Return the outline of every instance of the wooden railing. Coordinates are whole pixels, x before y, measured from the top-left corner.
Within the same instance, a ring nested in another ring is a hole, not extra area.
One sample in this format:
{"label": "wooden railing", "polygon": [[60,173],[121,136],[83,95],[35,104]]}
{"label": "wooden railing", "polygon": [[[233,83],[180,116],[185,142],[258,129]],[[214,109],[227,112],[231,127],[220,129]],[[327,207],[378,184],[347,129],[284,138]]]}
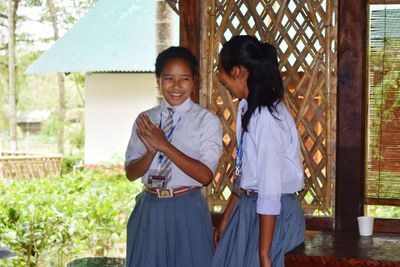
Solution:
{"label": "wooden railing", "polygon": [[61,155],[42,155],[30,153],[20,152],[0,152],[0,178],[22,179],[33,178],[40,178],[54,175],[55,176],[59,176],[61,171]]}

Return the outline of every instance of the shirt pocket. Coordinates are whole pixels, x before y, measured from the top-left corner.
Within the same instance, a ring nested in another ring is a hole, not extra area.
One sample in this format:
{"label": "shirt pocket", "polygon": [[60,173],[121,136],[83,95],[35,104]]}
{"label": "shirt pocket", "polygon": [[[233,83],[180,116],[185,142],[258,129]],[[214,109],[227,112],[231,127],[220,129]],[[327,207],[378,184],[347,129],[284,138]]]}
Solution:
{"label": "shirt pocket", "polygon": [[200,134],[198,130],[199,129],[193,129],[183,128],[176,132],[176,136],[174,137],[173,144],[176,148],[186,155],[192,158],[197,160],[199,157],[199,152],[198,150],[200,146]]}

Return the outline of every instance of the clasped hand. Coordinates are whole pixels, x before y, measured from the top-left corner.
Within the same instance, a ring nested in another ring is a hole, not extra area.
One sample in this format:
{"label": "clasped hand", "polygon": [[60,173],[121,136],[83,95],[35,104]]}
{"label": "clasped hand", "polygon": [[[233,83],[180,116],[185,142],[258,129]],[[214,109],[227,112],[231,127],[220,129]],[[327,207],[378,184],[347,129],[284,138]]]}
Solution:
{"label": "clasped hand", "polygon": [[144,144],[148,152],[152,153],[156,153],[158,151],[165,152],[166,148],[168,147],[169,143],[162,129],[156,125],[152,123],[146,114],[143,113],[138,116],[137,122],[137,133],[139,137]]}

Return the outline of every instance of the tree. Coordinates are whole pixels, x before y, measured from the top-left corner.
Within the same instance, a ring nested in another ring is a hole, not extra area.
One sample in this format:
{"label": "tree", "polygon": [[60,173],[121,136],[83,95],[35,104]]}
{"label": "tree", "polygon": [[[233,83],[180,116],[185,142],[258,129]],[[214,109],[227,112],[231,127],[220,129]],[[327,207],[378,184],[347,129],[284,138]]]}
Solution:
{"label": "tree", "polygon": [[8,76],[9,98],[9,117],[10,139],[10,150],[17,150],[17,139],[16,132],[17,134],[16,113],[16,88],[15,84],[16,78],[15,52],[15,33],[16,19],[17,21],[16,15],[20,0],[8,0],[8,4],[7,8],[8,12]]}
{"label": "tree", "polygon": [[[57,73],[58,85],[59,96],[58,119],[59,124],[58,135],[58,152],[62,154],[64,153],[64,140],[65,118],[65,90],[64,77],[62,73]],[[54,41],[57,41],[59,38],[59,32],[57,18],[57,12],[53,0],[47,0],[47,6],[49,11],[53,29],[54,34],[53,37]]]}

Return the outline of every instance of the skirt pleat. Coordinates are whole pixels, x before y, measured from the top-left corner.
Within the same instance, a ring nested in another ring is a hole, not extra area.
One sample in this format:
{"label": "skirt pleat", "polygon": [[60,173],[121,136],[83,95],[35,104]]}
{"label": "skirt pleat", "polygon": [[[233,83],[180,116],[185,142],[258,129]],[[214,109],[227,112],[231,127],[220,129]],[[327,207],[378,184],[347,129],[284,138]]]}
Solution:
{"label": "skirt pleat", "polygon": [[[237,204],[233,210],[225,230],[216,250],[212,265],[214,267],[256,267],[260,266],[259,257],[259,218],[256,209],[257,195],[242,195]],[[281,212],[277,217],[273,240],[271,246],[270,255],[273,267],[284,267],[284,254],[304,242],[305,226],[305,222],[304,213],[294,194],[284,194],[281,198],[282,207]]]}
{"label": "skirt pleat", "polygon": [[135,207],[129,219],[127,229],[127,243],[126,266],[131,267],[206,267],[211,265],[213,254],[211,217],[205,199],[200,190],[172,198],[159,199],[146,192],[142,192],[137,196]]}

